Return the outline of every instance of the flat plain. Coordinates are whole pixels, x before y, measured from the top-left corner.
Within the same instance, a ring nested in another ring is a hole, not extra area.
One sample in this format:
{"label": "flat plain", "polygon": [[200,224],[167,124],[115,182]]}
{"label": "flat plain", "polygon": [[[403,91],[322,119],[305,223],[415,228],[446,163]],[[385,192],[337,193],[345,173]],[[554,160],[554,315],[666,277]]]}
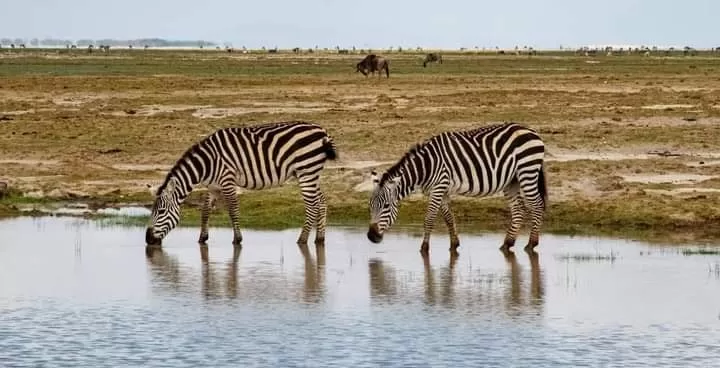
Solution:
{"label": "flat plain", "polygon": [[[24,50],[0,51],[0,177],[10,188],[0,202],[0,213],[13,217],[25,209],[60,202],[84,202],[96,207],[153,202],[144,184],[160,182],[169,168],[190,145],[218,128],[288,120],[313,121],[326,127],[337,143],[340,159],[327,165],[322,184],[328,197],[330,224],[366,224],[370,169],[388,167],[414,143],[445,130],[467,129],[503,121],[517,121],[537,130],[548,144],[547,175],[551,194],[544,230],[565,233],[598,233],[679,240],[720,238],[720,54],[702,53],[692,56],[672,54],[589,56],[558,52],[516,56],[471,52],[443,52],[443,63],[422,68],[423,53],[374,51],[390,59],[391,78],[364,77],[353,68],[364,54],[228,52],[211,50],[113,50],[108,53],[61,50]],[[263,227],[300,226],[304,214],[297,186],[291,183],[281,188],[257,192],[241,191],[242,226]],[[503,229],[508,220],[507,206],[503,198],[469,199],[455,196],[453,204],[461,231]],[[403,203],[399,220],[406,225],[421,223],[426,202],[419,194]],[[186,203],[183,224],[197,226],[199,196],[195,192]],[[213,225],[223,225],[229,221],[222,206],[214,211]]]}

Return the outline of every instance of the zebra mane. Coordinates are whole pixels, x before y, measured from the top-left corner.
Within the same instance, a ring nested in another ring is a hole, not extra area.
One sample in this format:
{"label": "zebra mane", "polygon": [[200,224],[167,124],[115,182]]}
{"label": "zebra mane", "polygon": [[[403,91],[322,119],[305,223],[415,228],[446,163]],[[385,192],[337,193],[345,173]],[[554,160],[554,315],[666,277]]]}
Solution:
{"label": "zebra mane", "polygon": [[425,142],[417,143],[410,148],[396,163],[385,171],[379,181],[377,186],[381,186],[390,179],[398,175],[406,162],[411,158],[417,154],[424,146]]}
{"label": "zebra mane", "polygon": [[205,141],[201,139],[201,141],[194,144],[183,153],[173,166],[168,172],[164,180],[160,186],[159,185],[156,192],[156,196],[163,192],[167,186],[170,180],[175,177],[175,173],[181,165],[183,163],[184,163],[191,154],[197,151],[198,147]]}

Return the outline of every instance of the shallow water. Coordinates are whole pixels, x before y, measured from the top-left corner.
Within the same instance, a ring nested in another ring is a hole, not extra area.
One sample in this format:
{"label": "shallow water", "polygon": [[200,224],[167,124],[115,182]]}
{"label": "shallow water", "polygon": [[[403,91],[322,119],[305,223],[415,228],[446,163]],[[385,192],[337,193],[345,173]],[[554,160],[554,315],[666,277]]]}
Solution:
{"label": "shallow water", "polygon": [[77,218],[28,218],[0,221],[0,361],[3,367],[71,366],[104,367],[131,366],[162,367],[256,367],[395,367],[500,366],[514,367],[599,366],[607,367],[720,366],[720,255],[683,255],[678,247],[617,240],[544,235],[537,256],[530,256],[518,248],[513,258],[498,251],[502,235],[463,236],[460,257],[451,259],[445,234],[440,232],[432,239],[430,260],[426,263],[418,252],[420,238],[397,231],[387,234],[383,243],[375,246],[366,240],[363,229],[329,228],[326,250],[317,256],[313,246],[304,254],[294,243],[298,231],[244,231],[243,251],[233,254],[230,229],[211,228],[209,250],[203,253],[196,243],[199,228],[176,228],[164,242],[164,249],[146,252],[142,227],[110,227]]}

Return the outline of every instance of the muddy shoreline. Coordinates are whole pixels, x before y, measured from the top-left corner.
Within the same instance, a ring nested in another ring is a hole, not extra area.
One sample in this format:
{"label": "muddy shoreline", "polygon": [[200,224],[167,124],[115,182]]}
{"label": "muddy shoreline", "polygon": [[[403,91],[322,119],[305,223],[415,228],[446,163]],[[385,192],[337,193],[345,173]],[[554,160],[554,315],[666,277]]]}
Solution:
{"label": "muddy shoreline", "polygon": [[[653,200],[627,199],[617,197],[605,200],[583,200],[551,203],[543,228],[544,233],[577,235],[582,236],[609,236],[637,240],[672,241],[678,243],[697,243],[716,244],[720,239],[720,225],[715,217],[693,214],[677,215],[683,211],[684,202],[653,204]],[[58,200],[44,199],[31,202],[21,198],[5,198],[0,201],[0,218],[59,216],[108,221],[118,225],[144,226],[148,221],[150,202],[103,197]],[[453,205],[460,231],[468,233],[501,232],[505,230],[509,216],[503,199],[498,198],[458,200]],[[241,203],[246,209],[241,216],[241,227],[256,229],[280,229],[297,228],[301,226],[303,213],[301,200],[279,204],[264,205],[262,198],[249,201],[241,196]],[[328,225],[359,227],[365,227],[368,220],[364,200],[358,199],[351,202],[329,203]],[[421,235],[426,202],[424,198],[416,197],[402,203],[397,228],[409,228]],[[180,226],[200,229],[200,195],[194,195],[183,206]],[[210,223],[212,227],[229,227],[230,223],[225,208],[221,206],[212,212]],[[437,221],[435,234],[445,234],[446,230],[443,222]],[[527,224],[521,231],[521,238],[527,235]]]}

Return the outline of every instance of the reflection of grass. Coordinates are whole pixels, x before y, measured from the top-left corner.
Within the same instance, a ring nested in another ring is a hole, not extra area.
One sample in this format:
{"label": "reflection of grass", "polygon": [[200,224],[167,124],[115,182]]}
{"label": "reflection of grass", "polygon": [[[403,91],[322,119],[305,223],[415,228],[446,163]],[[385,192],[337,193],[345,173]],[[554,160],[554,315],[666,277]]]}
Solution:
{"label": "reflection of grass", "polygon": [[709,267],[709,274],[713,275],[717,278],[720,279],[720,263],[716,262],[714,264],[710,264]]}
{"label": "reflection of grass", "polygon": [[681,249],[681,253],[686,256],[697,255],[720,255],[720,248],[687,248],[682,250]]}
{"label": "reflection of grass", "polygon": [[566,254],[555,257],[560,260],[567,261],[585,262],[598,261],[607,261],[614,262],[617,258],[616,253],[611,252],[608,254],[603,254],[599,253],[591,254]]}

